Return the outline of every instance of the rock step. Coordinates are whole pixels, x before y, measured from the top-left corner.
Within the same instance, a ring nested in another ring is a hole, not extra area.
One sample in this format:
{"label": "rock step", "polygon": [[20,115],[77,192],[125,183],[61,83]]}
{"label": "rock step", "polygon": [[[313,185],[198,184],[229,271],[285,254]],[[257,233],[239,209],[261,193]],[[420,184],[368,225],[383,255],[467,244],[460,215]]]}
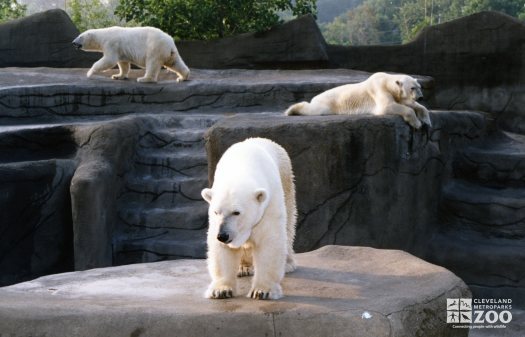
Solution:
{"label": "rock step", "polygon": [[134,173],[142,176],[158,178],[168,178],[184,176],[187,177],[194,176],[207,177],[208,172],[207,165],[207,154],[203,145],[201,150],[190,152],[192,153],[177,151],[159,151],[139,152],[134,164],[135,168]]}
{"label": "rock step", "polygon": [[194,129],[206,129],[210,127],[220,119],[224,118],[225,114],[219,113],[202,114],[196,113],[170,113],[162,116],[162,122],[164,127],[168,128],[181,130]]}
{"label": "rock step", "polygon": [[187,177],[183,176],[176,179],[157,179],[149,177],[138,177],[128,178],[123,191],[119,196],[119,202],[125,203],[139,202],[150,207],[158,207],[162,206],[169,207],[190,204],[203,201],[200,193],[202,189],[208,186],[208,181],[207,177]]}
{"label": "rock step", "polygon": [[525,136],[506,132],[501,132],[488,138],[484,143],[474,147],[469,147],[460,153],[454,161],[454,172],[456,176],[466,179],[479,181],[488,184],[494,185],[519,186],[525,187]]}
{"label": "rock step", "polygon": [[119,265],[124,264],[144,262],[153,262],[165,260],[170,260],[182,258],[206,258],[206,228],[199,230],[167,230],[155,235],[144,235],[147,233],[138,233],[122,235],[114,241],[114,245],[115,263]]}
{"label": "rock step", "polygon": [[203,136],[206,130],[205,128],[199,129],[173,129],[163,129],[153,132],[149,132],[141,138],[138,145],[141,150],[161,149],[168,150],[189,150],[197,148],[201,150],[204,146],[204,140]]}
{"label": "rock step", "polygon": [[171,229],[193,230],[202,229],[207,227],[207,212],[208,210],[206,202],[203,200],[190,205],[179,206],[174,208],[144,207],[142,203],[134,204],[130,204],[125,208],[120,209],[118,212],[119,220],[134,232],[140,232],[146,235],[149,233],[158,233],[159,229]]}
{"label": "rock step", "polygon": [[441,209],[444,221],[453,225],[465,227],[489,235],[506,237],[521,238],[525,237],[525,188],[499,187],[489,187],[477,184],[459,180],[453,180],[444,187]]}
{"label": "rock step", "polygon": [[446,233],[437,233],[430,243],[426,260],[444,267],[452,271],[466,282],[474,293],[474,297],[483,298],[513,298],[513,306],[525,307],[525,257],[525,241],[496,238],[487,238],[481,234],[469,231],[450,231]]}

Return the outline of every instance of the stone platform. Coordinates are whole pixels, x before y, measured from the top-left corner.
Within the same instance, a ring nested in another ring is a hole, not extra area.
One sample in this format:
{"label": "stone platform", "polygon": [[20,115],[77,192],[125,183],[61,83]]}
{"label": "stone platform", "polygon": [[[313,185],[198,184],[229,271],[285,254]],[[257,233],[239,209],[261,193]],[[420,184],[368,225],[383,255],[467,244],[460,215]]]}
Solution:
{"label": "stone platform", "polygon": [[[119,70],[98,73],[89,79],[85,76],[88,69],[23,68],[2,68],[0,72],[0,125],[58,122],[63,123],[72,121],[115,118],[121,115],[143,113],[204,111],[223,112],[242,112],[283,111],[291,104],[304,100],[309,100],[319,93],[339,85],[360,82],[366,79],[370,74],[366,72],[340,69],[326,70],[211,70],[192,69],[189,80],[181,83],[176,82],[176,75],[162,71],[158,83],[138,83],[135,78],[143,76],[144,70],[132,70],[129,80],[119,81],[109,78]],[[425,97],[429,96],[434,82],[430,77],[416,76],[422,85]]]}
{"label": "stone platform", "polygon": [[396,336],[467,336],[468,329],[453,329],[446,322],[446,299],[471,296],[467,286],[455,275],[443,268],[430,264],[401,251],[375,249],[362,247],[326,246],[315,251],[297,255],[299,268],[296,272],[288,274],[283,281],[284,298],[276,301],[259,301],[245,298],[251,278],[239,279],[239,296],[228,300],[210,300],[203,297],[209,278],[204,260],[182,260],[132,265],[53,275],[0,289],[0,335],[15,336],[215,336]]}

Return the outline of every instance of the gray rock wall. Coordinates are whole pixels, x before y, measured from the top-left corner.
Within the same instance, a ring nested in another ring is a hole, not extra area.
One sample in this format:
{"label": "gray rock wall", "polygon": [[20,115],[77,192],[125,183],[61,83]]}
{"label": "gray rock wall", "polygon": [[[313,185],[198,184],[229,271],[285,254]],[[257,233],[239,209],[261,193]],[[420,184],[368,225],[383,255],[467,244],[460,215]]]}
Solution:
{"label": "gray rock wall", "polygon": [[424,250],[429,235],[437,221],[441,184],[449,172],[451,156],[457,146],[483,136],[484,120],[482,114],[465,112],[434,112],[431,117],[435,128],[429,133],[422,131],[414,131],[398,117],[355,116],[299,117],[294,118],[278,117],[233,117],[220,121],[211,128],[206,135],[210,183],[213,179],[214,169],[222,153],[233,143],[255,136],[270,138],[283,146],[291,156],[296,178],[297,201],[299,214],[295,247],[298,252],[307,251],[327,244],[360,245],[385,248],[396,248],[418,253]]}
{"label": "gray rock wall", "polygon": [[0,286],[34,278],[39,276],[72,270],[73,256],[71,208],[69,193],[69,185],[75,169],[74,150],[70,129],[58,127],[47,130],[29,130],[5,132],[0,134]]}
{"label": "gray rock wall", "polygon": [[26,17],[0,24],[0,67],[11,67],[15,66],[22,67],[90,67],[92,63],[99,59],[101,54],[97,53],[87,53],[74,49],[71,42],[80,33],[64,10],[55,9],[44,12],[34,14]]}
{"label": "gray rock wall", "polygon": [[279,68],[297,69],[302,68],[325,68],[328,63],[328,57],[325,41],[312,15],[306,15],[295,20],[273,27],[269,31],[254,33],[246,33],[231,37],[210,41],[181,41],[176,43],[182,57],[189,67],[218,69],[231,68],[256,68],[260,69]]}
{"label": "gray rock wall", "polygon": [[113,241],[117,218],[116,199],[121,187],[123,176],[133,158],[134,149],[139,135],[140,123],[135,118],[125,118],[119,120],[77,128],[75,135],[79,148],[77,156],[78,166],[72,179],[70,188],[72,209],[73,241],[75,252],[74,266],[76,271],[103,266],[111,266],[113,262]]}

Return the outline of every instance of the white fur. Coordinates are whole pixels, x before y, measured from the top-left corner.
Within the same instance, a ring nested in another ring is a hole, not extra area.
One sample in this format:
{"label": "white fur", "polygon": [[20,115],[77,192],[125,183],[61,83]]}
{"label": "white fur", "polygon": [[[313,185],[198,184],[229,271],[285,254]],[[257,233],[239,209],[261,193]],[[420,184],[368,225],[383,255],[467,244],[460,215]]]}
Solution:
{"label": "white fur", "polygon": [[[209,204],[209,227],[207,239],[208,249],[208,269],[212,279],[205,296],[209,298],[225,298],[234,296],[236,292],[236,276],[246,276],[254,272],[254,276],[248,297],[259,299],[277,299],[283,296],[280,284],[285,272],[293,271],[296,267],[294,258],[293,245],[295,234],[296,211],[294,178],[290,159],[285,150],[279,145],[267,139],[259,138],[251,138],[231,146],[224,154],[218,163],[215,173],[213,187],[202,190],[202,196]],[[218,240],[219,233],[228,234],[228,240],[224,243]]]}
{"label": "white fur", "polygon": [[428,110],[416,101],[422,96],[421,87],[417,80],[407,75],[398,75],[383,73],[375,73],[366,80],[360,83],[343,85],[326,91],[314,97],[310,103],[303,102],[292,105],[284,114],[289,115],[319,115],[342,114],[372,114],[376,115],[395,114],[399,115],[409,124],[416,129],[420,128],[423,123],[432,126]]}
{"label": "white fur", "polygon": [[108,70],[118,65],[120,73],[111,77],[115,79],[127,79],[131,63],[146,69],[144,77],[138,78],[137,82],[156,82],[160,71],[163,66],[178,75],[177,82],[188,79],[190,71],[180,56],[171,36],[154,27],[113,27],[88,30],[81,34],[73,41],[74,45],[83,50],[91,52],[103,52],[103,57],[93,65],[87,73],[87,77],[91,77],[96,72]]}

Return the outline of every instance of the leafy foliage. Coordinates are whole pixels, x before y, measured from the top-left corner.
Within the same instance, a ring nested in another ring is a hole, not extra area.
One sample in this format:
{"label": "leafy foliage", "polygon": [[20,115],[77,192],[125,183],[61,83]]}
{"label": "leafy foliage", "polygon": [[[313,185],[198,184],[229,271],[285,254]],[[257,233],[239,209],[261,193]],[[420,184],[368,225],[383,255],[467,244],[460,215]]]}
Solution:
{"label": "leafy foliage", "polygon": [[330,23],[322,26],[323,33],[329,43],[350,45],[369,44],[396,44],[410,41],[425,27],[444,22],[485,10],[496,10],[525,20],[525,5],[522,0],[365,0],[362,4],[339,17]]}
{"label": "leafy foliage", "polygon": [[297,0],[293,2],[288,0],[202,0],[198,1],[190,0],[122,0],[114,13],[126,21],[133,20],[144,25],[157,27],[171,35],[181,39],[201,39],[206,40],[228,36],[251,31],[263,31],[280,22],[279,11],[290,11],[295,16],[310,13],[315,13],[316,5],[316,0]]}
{"label": "leafy foliage", "polygon": [[68,0],[68,6],[66,9],[71,19],[78,29],[82,32],[89,29],[107,27],[117,25],[124,25],[124,22],[118,19],[113,13],[117,1],[103,3],[101,0]]}
{"label": "leafy foliage", "polygon": [[26,12],[27,6],[18,3],[17,0],[0,0],[0,22],[4,22],[24,16]]}

